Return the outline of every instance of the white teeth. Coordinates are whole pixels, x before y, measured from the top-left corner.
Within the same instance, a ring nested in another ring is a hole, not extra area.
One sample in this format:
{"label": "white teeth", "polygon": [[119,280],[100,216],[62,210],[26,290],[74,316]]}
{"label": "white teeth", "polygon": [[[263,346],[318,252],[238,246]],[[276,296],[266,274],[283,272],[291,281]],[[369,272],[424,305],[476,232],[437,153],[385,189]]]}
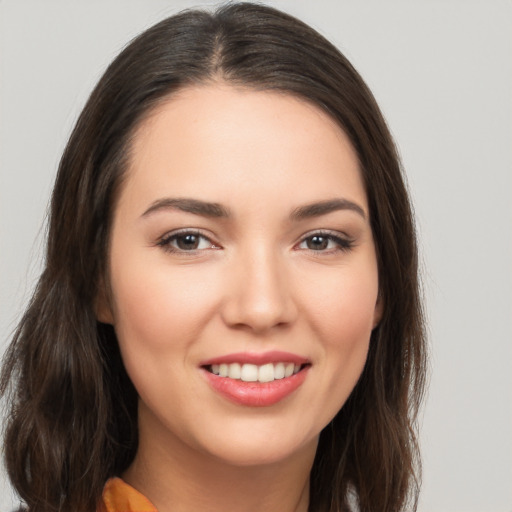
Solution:
{"label": "white teeth", "polygon": [[241,380],[247,382],[254,382],[258,381],[258,368],[256,365],[250,364],[244,364],[241,368]]}
{"label": "white teeth", "polygon": [[220,364],[219,367],[219,375],[222,377],[227,377],[229,373],[229,365],[227,364]]}
{"label": "white teeth", "polygon": [[237,363],[229,364],[229,368],[228,377],[232,379],[240,379],[241,377],[241,365]]}
{"label": "white teeth", "polygon": [[294,364],[292,363],[287,363],[285,367],[285,377],[289,377],[293,374],[294,368]]}
{"label": "white teeth", "polygon": [[277,363],[274,367],[274,379],[280,379],[284,378],[285,374],[285,364],[283,363]]}
{"label": "white teeth", "polygon": [[258,376],[258,381],[261,382],[270,382],[274,380],[274,365],[271,363],[267,364],[266,364],[259,367]]}
{"label": "white teeth", "polygon": [[211,365],[211,372],[222,377],[226,377],[247,382],[259,382],[264,383],[292,376],[300,371],[301,365],[290,363],[280,362],[278,363],[268,363],[260,366],[252,364],[246,364],[234,363],[228,364],[224,363]]}

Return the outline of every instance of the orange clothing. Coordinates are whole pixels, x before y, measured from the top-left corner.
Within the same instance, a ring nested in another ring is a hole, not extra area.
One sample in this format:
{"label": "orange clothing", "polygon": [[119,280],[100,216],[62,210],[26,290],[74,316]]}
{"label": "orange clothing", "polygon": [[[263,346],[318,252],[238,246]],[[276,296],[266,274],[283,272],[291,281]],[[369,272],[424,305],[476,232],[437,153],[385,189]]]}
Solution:
{"label": "orange clothing", "polygon": [[116,477],[108,480],[103,491],[102,498],[98,512],[157,512],[157,510],[151,502],[143,495],[121,479]]}

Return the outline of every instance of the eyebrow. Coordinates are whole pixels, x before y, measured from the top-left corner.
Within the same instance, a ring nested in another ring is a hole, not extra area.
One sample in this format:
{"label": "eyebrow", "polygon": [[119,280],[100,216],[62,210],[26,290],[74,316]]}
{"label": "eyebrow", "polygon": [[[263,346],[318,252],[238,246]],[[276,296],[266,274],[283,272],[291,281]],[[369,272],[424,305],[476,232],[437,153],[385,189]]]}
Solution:
{"label": "eyebrow", "polygon": [[229,210],[223,206],[217,203],[207,202],[190,198],[163,198],[155,201],[150,206],[142,215],[142,218],[160,210],[177,209],[186,212],[207,217],[220,218],[225,218],[230,216]]}
{"label": "eyebrow", "polygon": [[[217,218],[227,218],[231,216],[229,210],[221,204],[189,198],[164,198],[154,201],[146,211],[142,215],[143,218],[161,210],[176,209],[189,213],[206,217]],[[365,211],[358,204],[346,199],[333,199],[324,201],[317,202],[298,207],[291,212],[290,217],[291,221],[297,221],[328,214],[335,211],[344,210],[354,211],[365,219],[366,219]]]}
{"label": "eyebrow", "polygon": [[366,220],[367,216],[363,208],[356,203],[346,199],[339,199],[334,199],[313,203],[299,207],[293,210],[290,216],[291,220],[300,220],[325,215],[335,211],[344,210],[352,211],[360,215]]}

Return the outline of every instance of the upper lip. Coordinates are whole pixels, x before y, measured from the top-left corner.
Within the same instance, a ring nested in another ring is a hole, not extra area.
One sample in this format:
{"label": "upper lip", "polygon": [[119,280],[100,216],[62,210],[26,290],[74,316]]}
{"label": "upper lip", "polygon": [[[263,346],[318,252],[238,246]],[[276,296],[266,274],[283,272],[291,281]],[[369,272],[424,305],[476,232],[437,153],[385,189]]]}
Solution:
{"label": "upper lip", "polygon": [[208,366],[216,364],[230,364],[234,363],[247,364],[253,364],[259,366],[270,363],[280,363],[278,362],[291,363],[301,365],[311,363],[308,359],[302,356],[288,352],[280,351],[269,351],[261,353],[251,352],[247,352],[233,353],[215,357],[201,362],[200,366]]}

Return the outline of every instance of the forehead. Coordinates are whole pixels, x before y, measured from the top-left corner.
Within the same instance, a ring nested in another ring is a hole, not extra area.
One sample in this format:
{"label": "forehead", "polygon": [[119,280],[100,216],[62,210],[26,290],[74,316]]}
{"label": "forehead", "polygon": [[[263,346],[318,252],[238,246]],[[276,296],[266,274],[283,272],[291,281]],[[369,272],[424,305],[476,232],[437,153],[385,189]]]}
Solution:
{"label": "forehead", "polygon": [[293,95],[272,91],[259,91],[222,84],[184,88],[158,105],[139,126],[132,140],[131,157],[125,184],[127,189],[136,189],[139,195],[153,195],[159,190],[173,195],[200,196],[204,199],[220,201],[232,199],[232,193],[274,195],[276,191],[294,195],[298,202],[308,202],[312,193],[327,195],[345,195],[348,189],[365,206],[366,200],[356,154],[346,134],[333,119],[318,107]]}

